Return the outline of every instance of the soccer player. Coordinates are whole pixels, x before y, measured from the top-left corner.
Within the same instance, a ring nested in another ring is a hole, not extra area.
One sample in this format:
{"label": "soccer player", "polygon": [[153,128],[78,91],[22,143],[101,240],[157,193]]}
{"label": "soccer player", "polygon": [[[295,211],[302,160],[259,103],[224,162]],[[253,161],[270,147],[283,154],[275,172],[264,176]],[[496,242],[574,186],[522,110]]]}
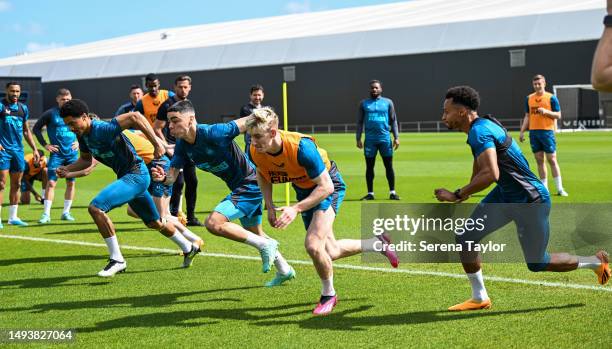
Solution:
{"label": "soccer player", "polygon": [[[398,149],[400,143],[399,138],[397,118],[393,102],[391,99],[382,97],[382,83],[376,79],[369,82],[370,90],[370,98],[361,101],[359,107],[359,113],[356,136],[357,146],[359,149],[363,148],[366,162],[366,181],[368,193],[360,200],[375,200],[373,187],[375,162],[377,154],[380,152],[386,172],[386,176],[390,190],[389,195],[389,200],[400,200],[399,195],[395,191],[395,176],[392,163],[393,157],[393,151]],[[361,136],[365,127],[365,144],[362,143]],[[393,134],[393,143],[390,137],[390,130]]]}
{"label": "soccer player", "polygon": [[[21,183],[21,187],[20,204],[30,204],[30,191],[34,196],[36,201],[43,203],[43,198],[47,182],[47,160],[42,150],[37,150],[39,157],[38,165],[33,162],[33,153],[26,154],[24,159],[25,163],[25,168]],[[39,194],[34,187],[34,182],[37,180],[42,182],[42,191],[43,195]]]}
{"label": "soccer player", "polygon": [[605,28],[599,41],[593,59],[591,77],[591,82],[594,88],[601,91],[612,92],[612,0],[607,0],[607,14],[604,18],[604,22]]}
{"label": "soccer player", "polygon": [[[58,106],[45,111],[39,118],[33,128],[33,132],[42,146],[49,151],[50,155],[47,167],[47,186],[45,190],[44,210],[40,219],[38,222],[42,224],[51,222],[51,210],[57,179],[56,169],[60,166],[66,166],[76,161],[78,157],[78,143],[76,140],[76,136],[64,123],[59,112],[63,104],[72,99],[71,93],[68,89],[62,88],[57,91],[56,100]],[[61,216],[61,220],[74,221],[73,216],[69,213],[75,193],[75,178],[66,179],[66,188],[64,196],[64,208]],[[42,127],[46,127],[49,143],[47,143],[42,133]]]}
{"label": "soccer player", "polygon": [[477,91],[467,85],[449,88],[445,96],[442,119],[449,129],[460,131],[468,135],[467,141],[474,157],[472,178],[468,184],[452,192],[446,189],[436,189],[434,193],[439,201],[460,202],[485,189],[495,182],[498,183],[481,202],[472,214],[473,219],[486,219],[485,228],[480,230],[474,229],[456,237],[456,242],[462,244],[460,255],[463,266],[472,287],[471,299],[448,308],[452,311],[472,310],[490,308],[491,302],[484,285],[481,267],[481,257],[480,252],[470,250],[469,243],[477,243],[484,237],[512,221],[515,222],[524,257],[529,270],[535,272],[563,272],[583,268],[591,269],[597,274],[599,284],[605,285],[610,277],[609,258],[605,251],[599,251],[593,256],[586,257],[570,255],[566,253],[550,253],[546,251],[549,235],[549,226],[550,198],[549,193],[531,170],[519,147],[497,120],[489,116],[480,117],[477,111],[480,101]]}
{"label": "soccer player", "polygon": [[[278,117],[271,108],[255,109],[246,124],[247,130],[251,135],[251,143],[248,156],[257,167],[257,180],[262,191],[268,211],[268,221],[274,228],[285,229],[300,213],[307,231],[305,242],[305,247],[313,262],[322,283],[321,298],[313,311],[313,315],[326,315],[331,313],[337,302],[337,297],[333,282],[333,272],[332,261],[367,251],[374,251],[374,243],[378,240],[382,241],[384,254],[389,260],[393,267],[397,267],[398,261],[395,252],[387,251],[388,239],[386,235],[376,237],[369,240],[335,239],[333,231],[333,224],[345,194],[345,184],[334,162],[329,160],[326,151],[318,147],[313,137],[298,133],[281,131],[278,127]],[[291,182],[299,200],[295,205],[276,208],[272,200],[273,184]],[[281,213],[280,217],[276,217],[276,211]]]}
{"label": "soccer player", "polygon": [[[241,107],[239,115],[241,117],[245,117],[251,115],[254,109],[258,109],[264,107],[263,103],[264,95],[264,89],[262,85],[258,84],[251,86],[249,98],[251,100],[246,104]],[[245,153],[248,153],[250,142],[250,136],[247,131],[244,133],[245,149]]]}
{"label": "soccer player", "polygon": [[[200,249],[203,244],[203,240],[179,222],[177,218],[171,215],[169,209],[169,202],[172,191],[172,186],[157,182],[151,181],[148,190],[152,197],[158,212],[162,218],[172,223],[181,234],[194,245],[197,245]],[[144,161],[150,173],[152,168],[156,166],[161,166],[166,172],[170,167],[170,160],[164,155],[158,159],[154,159],[154,147],[146,138],[142,132],[133,130],[125,130],[121,133],[126,136],[136,152]],[[86,176],[90,174],[99,163],[94,159],[91,166],[86,169],[79,171],[71,172],[66,176],[69,178],[74,178]],[[193,259],[188,257],[184,259],[183,267],[187,268],[192,265]],[[136,218],[140,218],[128,203],[128,215]],[[93,114],[89,113],[90,117],[96,118]],[[183,251],[184,256],[188,255]]]}
{"label": "soccer player", "polygon": [[563,188],[560,169],[557,160],[555,135],[554,133],[556,120],[561,119],[561,112],[559,102],[556,96],[545,91],[546,81],[543,75],[538,74],[532,78],[533,88],[535,92],[527,96],[525,104],[525,114],[520,133],[519,141],[524,142],[524,132],[529,128],[529,135],[532,152],[533,152],[537,163],[539,175],[544,187],[548,188],[547,181],[547,170],[545,157],[551,167],[551,169],[558,196],[568,196],[568,193]]}
{"label": "soccer player", "polygon": [[[14,81],[6,84],[6,97],[0,101],[0,209],[2,205],[4,189],[5,189],[7,176],[10,176],[9,211],[8,225],[27,226],[28,224],[20,219],[17,215],[22,176],[25,168],[23,142],[23,136],[33,152],[33,163],[38,165],[39,157],[31,132],[27,123],[29,116],[29,111],[26,105],[18,101],[21,94],[21,87],[19,83]],[[0,229],[3,227],[0,215]]]}
{"label": "soccer player", "polygon": [[[174,155],[168,173],[160,167],[153,168],[153,179],[168,184],[172,183],[185,163],[193,161],[199,169],[209,172],[223,180],[231,191],[214,209],[206,219],[205,226],[212,234],[250,245],[258,250],[262,259],[262,270],[265,274],[270,270],[272,262],[277,269],[277,275],[265,286],[276,286],[295,277],[295,272],[278,251],[278,242],[265,234],[262,228],[261,221],[262,210],[261,206],[262,194],[257,185],[255,169],[234,141],[235,137],[245,130],[245,118],[229,122],[210,125],[197,124],[194,107],[188,99],[176,103],[168,109],[168,116],[170,131],[177,139]],[[231,221],[240,219],[241,226]]]}
{"label": "soccer player", "polygon": [[74,99],[65,103],[59,111],[65,122],[78,137],[81,157],[75,162],[67,166],[62,166],[57,169],[57,173],[60,178],[69,177],[70,173],[83,170],[91,166],[93,158],[111,168],[117,174],[117,180],[105,187],[90,203],[88,210],[106,243],[110,254],[109,264],[97,274],[102,277],[109,277],[126,270],[127,264],[120,250],[113,224],[107,213],[114,208],[128,203],[148,227],[157,230],[181,248],[187,258],[194,258],[199,251],[199,246],[192,244],[181,234],[177,234],[174,225],[162,221],[151,197],[147,190],[150,183],[150,176],[142,158],[138,156],[129,139],[122,133],[123,129],[133,128],[142,131],[155,148],[154,155],[159,158],[165,153],[164,147],[154,135],[154,131],[146,119],[138,112],[123,114],[108,122],[90,119],[88,106],[81,100]]}
{"label": "soccer player", "polygon": [[134,111],[138,102],[143,96],[143,91],[139,85],[133,84],[135,85],[131,85],[129,93],[129,101],[119,107],[115,113],[115,117],[116,116],[130,112]]}
{"label": "soccer player", "polygon": [[152,127],[156,119],[158,110],[161,104],[170,97],[174,96],[174,92],[163,89],[160,89],[160,82],[158,77],[155,74],[151,73],[145,76],[145,86],[147,89],[147,93],[136,103],[135,111],[137,111],[144,115]]}
{"label": "soccer player", "polygon": [[[188,161],[178,176],[173,185],[172,196],[170,200],[170,211],[173,216],[181,217],[183,215],[181,207],[182,199],[183,187],[186,187],[185,194],[187,215],[185,216],[187,226],[204,226],[195,215],[195,208],[197,197],[197,192],[198,180],[196,173],[195,165]],[[179,101],[187,99],[192,87],[192,80],[190,76],[186,75],[179,75],[175,80],[174,88],[175,92],[175,96],[170,97],[158,108],[157,117],[153,126],[157,136],[164,140],[169,145],[166,150],[169,157],[173,157],[174,147],[176,141],[175,137],[170,133],[168,126],[167,110],[170,106]]]}

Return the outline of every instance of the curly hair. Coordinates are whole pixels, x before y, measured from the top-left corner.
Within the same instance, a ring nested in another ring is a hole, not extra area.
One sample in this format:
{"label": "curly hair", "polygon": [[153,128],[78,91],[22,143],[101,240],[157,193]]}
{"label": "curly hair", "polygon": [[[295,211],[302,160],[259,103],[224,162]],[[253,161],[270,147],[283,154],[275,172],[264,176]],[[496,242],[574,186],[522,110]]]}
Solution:
{"label": "curly hair", "polygon": [[462,105],[471,110],[476,111],[480,104],[480,98],[478,92],[470,86],[455,86],[447,90],[445,98],[448,99],[452,99],[453,103]]}
{"label": "curly hair", "polygon": [[274,126],[278,127],[278,117],[272,108],[268,107],[262,107],[264,108],[254,109],[250,118],[247,120],[246,125],[247,129],[260,128],[266,130],[268,130]]}
{"label": "curly hair", "polygon": [[60,110],[60,114],[62,118],[70,117],[77,118],[85,114],[89,114],[89,110],[87,105],[84,101],[77,99],[73,99],[64,103]]}

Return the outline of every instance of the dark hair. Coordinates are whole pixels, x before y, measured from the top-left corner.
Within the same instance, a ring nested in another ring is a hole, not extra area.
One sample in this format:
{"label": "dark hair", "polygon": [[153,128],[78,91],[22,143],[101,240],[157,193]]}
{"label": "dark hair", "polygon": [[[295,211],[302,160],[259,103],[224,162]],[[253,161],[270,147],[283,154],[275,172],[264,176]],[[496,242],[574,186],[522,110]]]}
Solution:
{"label": "dark hair", "polygon": [[382,82],[380,80],[374,79],[369,82],[369,86],[370,86],[376,83],[380,85],[382,88]]}
{"label": "dark hair", "polygon": [[173,112],[177,112],[181,114],[191,113],[195,114],[195,109],[193,105],[190,100],[186,99],[186,100],[179,101],[175,103],[169,108],[168,107],[167,113]]}
{"label": "dark hair", "polygon": [[545,77],[544,76],[540,74],[536,74],[532,79],[532,81],[534,81],[542,79],[546,80],[545,79]]}
{"label": "dark hair", "polygon": [[462,105],[473,111],[477,110],[480,104],[480,98],[478,92],[470,86],[455,86],[447,90],[445,99],[452,99],[453,103]]}
{"label": "dark hair", "polygon": [[183,74],[176,77],[174,83],[176,85],[180,82],[184,81],[188,81],[191,86],[192,81],[191,77],[188,75]]}
{"label": "dark hair", "polygon": [[159,80],[158,79],[157,75],[153,73],[150,73],[145,76],[145,82],[151,82],[157,80]]}
{"label": "dark hair", "polygon": [[7,90],[10,86],[15,85],[20,86],[21,88],[21,84],[19,82],[13,81],[11,81],[7,83],[5,87]]}
{"label": "dark hair", "polygon": [[62,118],[69,117],[69,116],[74,118],[82,116],[84,114],[89,114],[89,110],[87,105],[84,101],[77,99],[73,99],[64,103],[60,110],[60,114]]}
{"label": "dark hair", "polygon": [[260,91],[264,92],[264,87],[260,84],[255,84],[250,87],[250,94],[251,94],[256,91]]}
{"label": "dark hair", "polygon": [[142,90],[141,86],[137,84],[132,84],[134,85],[131,85],[129,90],[130,92],[136,89],[140,89]]}
{"label": "dark hair", "polygon": [[69,90],[65,88],[60,88],[59,90],[58,88],[56,95],[57,97],[62,96],[66,96],[71,94],[70,90]]}

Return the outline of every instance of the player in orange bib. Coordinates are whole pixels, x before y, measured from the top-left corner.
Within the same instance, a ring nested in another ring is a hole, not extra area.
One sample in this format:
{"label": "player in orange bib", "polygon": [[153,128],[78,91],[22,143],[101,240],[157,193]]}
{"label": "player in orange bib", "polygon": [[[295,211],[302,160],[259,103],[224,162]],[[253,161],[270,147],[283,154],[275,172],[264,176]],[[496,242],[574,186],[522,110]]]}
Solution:
{"label": "player in orange bib", "polygon": [[568,196],[568,193],[563,188],[560,169],[557,161],[556,150],[556,143],[554,131],[556,127],[555,122],[561,118],[561,112],[559,102],[556,96],[550,93],[545,91],[546,81],[543,75],[538,74],[533,77],[533,88],[535,92],[527,96],[525,104],[525,116],[521,127],[520,136],[520,141],[524,142],[524,132],[529,129],[530,144],[536,160],[540,179],[547,189],[547,170],[545,161],[545,157],[550,165],[553,178],[558,196]]}
{"label": "player in orange bib", "polygon": [[135,110],[143,114],[153,128],[156,119],[158,110],[163,102],[169,98],[175,96],[174,92],[163,89],[160,89],[160,83],[159,79],[156,75],[151,73],[145,77],[145,86],[147,89],[147,93],[136,103]]}
{"label": "player in orange bib", "polygon": [[[25,168],[21,182],[21,189],[20,204],[30,204],[30,191],[34,196],[36,201],[38,201],[42,203],[45,189],[47,184],[47,160],[43,151],[37,150],[39,157],[39,163],[35,163],[34,160],[33,153],[26,154],[24,158],[25,162]],[[34,189],[34,180],[42,181],[43,194],[41,195]]]}
{"label": "player in orange bib", "polygon": [[[251,136],[251,144],[249,148],[249,157],[257,168],[257,180],[263,194],[268,210],[268,221],[275,228],[284,229],[296,218],[297,214],[301,214],[307,231],[305,247],[312,260],[322,283],[321,299],[313,311],[313,315],[325,315],[330,314],[338,301],[333,284],[333,274],[332,261],[337,259],[354,255],[366,251],[374,251],[375,242],[382,241],[384,254],[395,268],[398,264],[397,255],[385,248],[389,243],[389,238],[385,235],[366,240],[348,239],[336,240],[333,231],[333,223],[345,195],[345,184],[334,162],[329,159],[326,151],[318,147],[313,137],[298,133],[281,131],[278,127],[278,117],[270,107],[253,110],[252,116],[247,120],[247,131]],[[298,202],[291,206],[275,208],[272,198],[273,184],[292,182],[297,195]],[[276,210],[282,214],[277,219]]]}

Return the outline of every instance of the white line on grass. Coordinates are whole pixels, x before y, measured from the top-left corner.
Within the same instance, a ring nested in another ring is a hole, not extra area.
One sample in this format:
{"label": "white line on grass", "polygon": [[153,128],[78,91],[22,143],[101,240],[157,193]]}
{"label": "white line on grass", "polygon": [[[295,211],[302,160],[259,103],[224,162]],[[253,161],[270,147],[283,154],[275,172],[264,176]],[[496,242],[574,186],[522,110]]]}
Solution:
{"label": "white line on grass", "polygon": [[[608,292],[612,292],[612,288],[597,286],[577,284],[520,279],[492,276],[485,276],[486,281],[492,281],[521,284],[561,288],[578,289],[582,289]],[[396,269],[362,266],[346,264],[334,264],[335,268],[347,269],[365,271],[372,271],[390,273],[397,273],[455,278],[462,279],[466,279],[466,275],[442,272],[402,269]],[[81,241],[42,238],[0,234],[0,238],[45,242],[83,246],[102,247],[106,247],[106,244]],[[261,261],[259,257],[230,254],[201,252],[201,255],[211,257]],[[154,252],[177,253],[177,250],[163,248],[141,247],[137,246],[121,245],[121,249],[136,250]],[[295,264],[312,265],[311,261],[297,260],[288,260],[288,262]]]}

